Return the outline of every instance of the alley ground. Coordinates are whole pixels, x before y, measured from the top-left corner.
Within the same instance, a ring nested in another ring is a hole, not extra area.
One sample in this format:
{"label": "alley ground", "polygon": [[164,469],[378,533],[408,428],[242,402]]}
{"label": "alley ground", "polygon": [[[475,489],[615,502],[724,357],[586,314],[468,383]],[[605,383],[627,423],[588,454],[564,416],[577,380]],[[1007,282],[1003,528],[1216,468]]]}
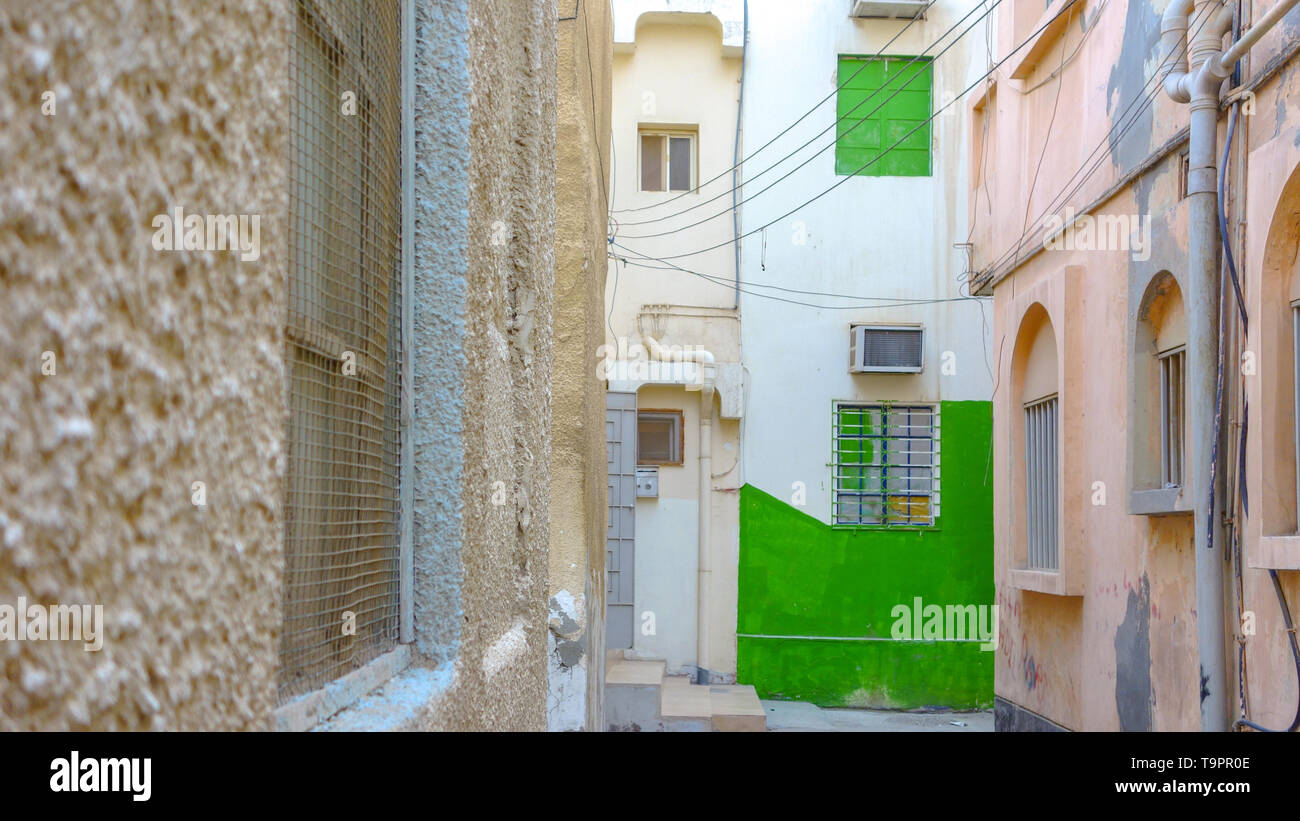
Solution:
{"label": "alley ground", "polygon": [[991,711],[971,712],[913,712],[851,709],[825,709],[807,702],[761,701],[766,714],[767,730],[775,732],[993,732],[993,715]]}

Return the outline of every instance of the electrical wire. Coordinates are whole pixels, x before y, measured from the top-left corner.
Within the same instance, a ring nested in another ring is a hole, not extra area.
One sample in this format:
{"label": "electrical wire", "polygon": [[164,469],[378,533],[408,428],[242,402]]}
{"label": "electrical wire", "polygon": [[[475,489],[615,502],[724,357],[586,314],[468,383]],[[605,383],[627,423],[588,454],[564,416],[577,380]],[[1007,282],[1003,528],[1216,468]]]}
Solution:
{"label": "electrical wire", "polygon": [[[919,54],[907,60],[900,72],[919,61],[923,61],[907,80],[887,98],[861,117],[842,133],[837,133],[831,142],[812,154],[802,163],[754,196],[758,196],[788,177],[828,149],[837,145],[840,138],[858,128],[896,96],[904,91],[911,82],[923,74],[923,66],[931,64],[955,45],[993,11],[1002,0],[993,0],[993,4],[952,41],[933,57],[927,57],[927,53],[966,21],[980,6],[974,6],[959,20]],[[752,182],[795,156],[855,113],[858,109],[885,90],[884,86],[874,90],[831,124],[771,165],[749,178],[746,182]],[[668,215],[634,222],[625,222],[624,226],[637,226],[653,224],[676,218],[709,204],[735,191],[738,185],[733,188]],[[626,235],[630,239],[658,237],[699,225],[726,214],[736,208],[735,204],[730,208],[691,224],[657,234],[641,235]],[[855,75],[864,69],[860,66]]]}
{"label": "electrical wire", "polygon": [[[825,310],[856,310],[872,308],[890,308],[952,302],[981,302],[979,298],[965,297],[922,299],[908,299],[902,298],[882,304],[826,305],[788,299],[746,289],[742,285],[741,292],[751,296],[780,302]],[[649,270],[662,271],[673,270],[692,275],[729,289],[735,289],[734,281],[729,278],[706,274],[660,260],[670,267],[647,265],[635,259],[630,259],[619,255],[611,254],[614,259],[628,265]],[[756,287],[765,287],[788,292],[818,295],[820,292],[803,292],[778,286],[752,283],[745,283]],[[820,295],[829,296],[835,298],[879,300],[893,300],[896,298],[868,297],[856,297],[848,295],[821,293]]]}
{"label": "electrical wire", "polygon": [[[750,154],[740,159],[738,163],[691,189],[664,201],[641,207],[618,210],[614,213],[632,213],[664,206],[693,193],[697,193],[705,186],[727,175],[773,144],[828,101],[832,99],[865,68],[870,61],[864,62],[851,76],[838,85],[834,90],[774,137]],[[876,52],[872,59],[877,59],[918,20],[922,18],[924,14],[937,0],[930,1],[897,33]]]}
{"label": "electrical wire", "polygon": [[[1074,6],[1079,0],[1066,0],[1065,4],[1049,19],[997,63],[989,72],[977,79],[951,100],[943,105],[929,117],[919,123],[878,155],[869,160],[853,172],[810,199],[803,202],[776,218],[742,235],[743,239],[777,223],[823,197],[856,176],[886,155],[919,129],[930,124],[936,117],[963,97],[971,90],[1035,38],[1058,17]],[[677,259],[703,254],[732,243],[731,239],[696,251],[661,257],[662,260]]]}
{"label": "electrical wire", "polygon": [[[1056,72],[1057,78],[1056,92],[1052,110],[1039,159],[1035,171],[1033,179],[1027,193],[1025,213],[1022,228],[1022,234],[1028,232],[1028,221],[1034,193],[1044,159],[1051,141],[1051,136],[1059,106],[1063,82],[1062,74],[1065,63],[1065,45],[1063,40],[1061,48],[1061,60]],[[1068,30],[1070,20],[1068,18],[1064,27]],[[1071,20],[1074,15],[1071,11]]]}
{"label": "electrical wire", "polygon": [[[1036,228],[1048,214],[1054,212],[1057,205],[1077,193],[1100,167],[1107,157],[1098,153],[1107,146],[1113,136],[1118,143],[1136,123],[1141,114],[1151,105],[1162,86],[1159,81],[1160,70],[1167,61],[1177,55],[1176,50],[1163,60],[1142,87],[1152,86],[1149,90],[1133,99],[1114,121],[1111,127],[1074,173],[1033,222]],[[1030,234],[1026,232],[1012,242],[1011,246],[985,267],[983,277],[995,271],[1018,256]],[[1210,20],[1210,5],[1205,5],[1192,20],[1203,18],[1200,23],[1192,32],[1189,38],[1195,36]],[[1071,182],[1086,169],[1095,156],[1097,160],[1089,171],[1071,187]],[[1140,103],[1140,107],[1134,112],[1133,107]],[[1179,48],[1185,50],[1185,44]]]}

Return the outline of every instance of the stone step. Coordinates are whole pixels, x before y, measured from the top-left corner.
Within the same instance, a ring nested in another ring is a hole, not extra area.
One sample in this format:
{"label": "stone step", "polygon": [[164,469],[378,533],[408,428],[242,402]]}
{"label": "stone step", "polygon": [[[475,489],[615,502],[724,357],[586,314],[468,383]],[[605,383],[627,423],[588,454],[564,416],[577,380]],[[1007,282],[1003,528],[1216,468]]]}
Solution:
{"label": "stone step", "polygon": [[710,692],[710,705],[712,713],[712,729],[716,732],[764,732],[766,728],[766,714],[753,685],[712,685],[708,688]]}
{"label": "stone step", "polygon": [[666,670],[666,661],[649,661],[633,660],[622,658],[612,658],[607,660],[606,675],[606,685],[650,685],[657,686],[661,684]]}
{"label": "stone step", "polygon": [[662,661],[631,660],[611,653],[607,655],[606,676],[606,712],[608,729],[613,731],[728,732],[761,732],[766,730],[766,714],[752,685],[695,685],[688,676],[666,676],[666,663]]}

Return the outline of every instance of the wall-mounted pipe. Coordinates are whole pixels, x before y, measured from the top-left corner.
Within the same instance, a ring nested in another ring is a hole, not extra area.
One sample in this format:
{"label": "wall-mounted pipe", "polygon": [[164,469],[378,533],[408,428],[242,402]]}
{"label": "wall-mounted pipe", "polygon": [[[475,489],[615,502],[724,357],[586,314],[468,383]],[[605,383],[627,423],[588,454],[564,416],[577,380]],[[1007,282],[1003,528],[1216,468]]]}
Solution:
{"label": "wall-mounted pipe", "polygon": [[700,684],[710,683],[708,630],[711,618],[711,510],[712,476],[711,458],[715,360],[712,353],[704,349],[684,350],[667,350],[654,337],[642,335],[652,358],[661,361],[696,362],[700,369],[698,431],[698,468],[699,474],[697,538],[697,624],[696,681]]}
{"label": "wall-mounted pipe", "polygon": [[1194,506],[1198,656],[1199,660],[1201,720],[1203,731],[1226,731],[1229,727],[1229,712],[1224,603],[1224,552],[1226,540],[1222,516],[1226,451],[1217,440],[1222,428],[1216,424],[1219,326],[1219,246],[1217,158],[1217,129],[1220,87],[1234,65],[1267,30],[1300,0],[1283,0],[1224,53],[1221,39],[1232,27],[1232,9],[1218,0],[1196,3],[1196,19],[1214,18],[1188,37],[1188,0],[1173,0],[1162,19],[1161,34],[1167,64],[1162,81],[1166,94],[1175,101],[1189,103],[1188,177],[1189,229],[1187,300],[1189,364],[1185,394],[1190,406],[1190,435],[1194,445],[1192,478],[1196,499]]}

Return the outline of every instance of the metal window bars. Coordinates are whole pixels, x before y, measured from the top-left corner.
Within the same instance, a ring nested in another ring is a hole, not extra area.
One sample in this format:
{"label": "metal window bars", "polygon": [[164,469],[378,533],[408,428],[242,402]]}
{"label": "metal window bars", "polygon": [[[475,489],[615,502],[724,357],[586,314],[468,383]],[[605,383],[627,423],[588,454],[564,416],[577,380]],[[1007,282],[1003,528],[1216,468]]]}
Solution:
{"label": "metal window bars", "polygon": [[400,9],[397,3],[362,4],[337,0],[295,0],[296,26],[289,63],[291,87],[290,176],[290,295],[286,329],[289,398],[288,461],[285,482],[285,566],[277,699],[282,703],[348,673],[396,645],[399,627],[399,460],[401,229],[401,68]]}
{"label": "metal window bars", "polygon": [[939,412],[931,405],[849,404],[840,402],[833,409],[834,487],[832,523],[841,525],[933,526],[938,516]]}
{"label": "metal window bars", "polygon": [[1054,395],[1024,404],[1025,451],[1027,567],[1036,570],[1059,570],[1058,531],[1059,518],[1058,503],[1059,473],[1058,452],[1058,396]]}
{"label": "metal window bars", "polygon": [[1161,469],[1161,486],[1167,488],[1182,486],[1183,477],[1185,388],[1185,347],[1181,346],[1157,355],[1160,373]]}

